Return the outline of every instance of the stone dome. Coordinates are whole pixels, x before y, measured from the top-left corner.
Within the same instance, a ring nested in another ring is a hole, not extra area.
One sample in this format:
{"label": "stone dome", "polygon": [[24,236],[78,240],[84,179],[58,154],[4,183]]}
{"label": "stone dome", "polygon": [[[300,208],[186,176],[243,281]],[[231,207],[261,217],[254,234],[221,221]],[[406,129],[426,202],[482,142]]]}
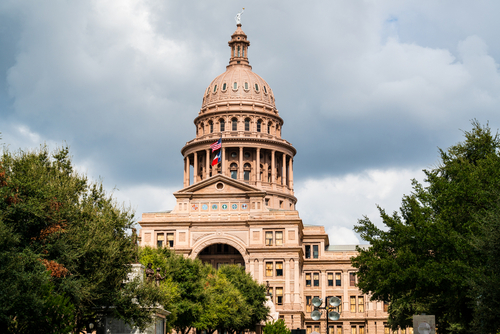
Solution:
{"label": "stone dome", "polygon": [[210,84],[206,90],[203,100],[202,108],[209,106],[209,105],[222,102],[227,103],[235,100],[253,102],[267,105],[267,107],[273,110],[276,109],[274,96],[272,90],[264,79],[253,72],[249,66],[239,65],[230,65],[225,72],[216,77]]}
{"label": "stone dome", "polygon": [[207,88],[203,97],[202,110],[209,108],[215,105],[240,103],[260,105],[267,110],[272,110],[277,113],[274,95],[272,90],[264,79],[253,72],[248,60],[248,48],[250,44],[245,33],[241,30],[241,24],[237,24],[237,29],[233,34],[229,43],[231,54],[230,60],[225,72],[216,77]]}

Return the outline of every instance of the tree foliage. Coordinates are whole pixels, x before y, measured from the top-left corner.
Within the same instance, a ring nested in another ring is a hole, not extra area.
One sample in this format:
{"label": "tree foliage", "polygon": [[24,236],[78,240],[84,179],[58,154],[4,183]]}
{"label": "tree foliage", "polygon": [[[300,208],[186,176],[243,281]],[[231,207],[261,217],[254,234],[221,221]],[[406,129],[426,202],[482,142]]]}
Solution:
{"label": "tree foliage", "polygon": [[264,328],[263,331],[264,334],[291,334],[291,330],[287,328],[287,327],[284,320],[282,319],[278,319],[277,321],[267,322],[266,323]]}
{"label": "tree foliage", "polygon": [[500,269],[498,258],[499,225],[498,218],[500,198],[500,172],[499,137],[491,133],[489,127],[473,122],[473,130],[465,133],[465,141],[440,152],[441,162],[436,168],[425,171],[427,186],[413,180],[413,192],[403,197],[400,211],[389,215],[383,209],[379,208],[385,229],[380,229],[367,218],[360,220],[354,230],[372,245],[366,250],[358,248],[359,255],[352,259],[353,266],[358,267],[359,287],[364,293],[371,293],[372,299],[389,302],[389,323],[393,329],[410,326],[412,315],[422,313],[435,314],[440,333],[468,333],[472,323],[480,333],[496,333],[500,327],[500,317],[492,318],[490,310],[498,310],[498,284]]}
{"label": "tree foliage", "polygon": [[161,300],[160,295],[139,284],[124,285],[136,252],[127,233],[133,222],[133,214],[127,209],[118,206],[110,195],[106,194],[101,184],[89,181],[86,176],[74,171],[67,147],[50,153],[45,146],[35,151],[14,153],[4,150],[0,164],[0,244],[0,332],[24,333],[29,332],[68,333],[68,325],[73,332],[78,332],[90,322],[94,322],[104,314],[119,318],[143,328],[152,320],[151,305]]}
{"label": "tree foliage", "polygon": [[146,247],[141,249],[141,263],[145,265],[152,263],[154,268],[160,268],[161,273],[165,274],[166,280],[175,285],[178,295],[172,302],[169,309],[173,314],[171,326],[179,333],[188,333],[191,329],[195,329],[199,332],[203,330],[210,334],[217,330],[230,333],[240,332],[248,329],[253,330],[257,324],[266,319],[269,312],[268,308],[264,305],[265,299],[265,286],[257,283],[242,267],[233,265],[224,265],[218,271],[208,264],[204,264],[198,259],[193,260],[177,254],[167,248],[154,248]]}

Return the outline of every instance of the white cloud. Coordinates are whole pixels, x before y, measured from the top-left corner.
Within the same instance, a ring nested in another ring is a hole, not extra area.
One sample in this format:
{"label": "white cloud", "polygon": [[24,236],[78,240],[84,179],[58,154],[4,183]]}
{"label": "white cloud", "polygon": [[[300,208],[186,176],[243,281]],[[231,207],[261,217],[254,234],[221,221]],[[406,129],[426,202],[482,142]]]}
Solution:
{"label": "white cloud", "polygon": [[386,170],[367,170],[357,174],[350,174],[339,177],[329,177],[321,179],[311,179],[297,182],[295,189],[295,194],[298,199],[297,209],[305,224],[323,225],[330,236],[330,244],[354,244],[362,242],[352,230],[357,221],[365,216],[369,218],[380,227],[383,227],[376,205],[380,206],[390,213],[399,209],[403,195],[411,193],[411,179],[416,179],[422,183],[424,176],[420,169],[405,169],[401,170],[393,169]]}

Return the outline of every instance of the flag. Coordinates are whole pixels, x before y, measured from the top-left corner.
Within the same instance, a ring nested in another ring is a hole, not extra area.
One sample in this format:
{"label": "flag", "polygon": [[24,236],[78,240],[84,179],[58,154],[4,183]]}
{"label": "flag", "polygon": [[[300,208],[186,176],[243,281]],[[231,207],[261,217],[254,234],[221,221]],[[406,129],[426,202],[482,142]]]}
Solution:
{"label": "flag", "polygon": [[220,162],[221,158],[221,151],[219,151],[215,156],[213,160],[211,165],[213,166],[218,164]]}
{"label": "flag", "polygon": [[212,148],[212,152],[213,152],[221,148],[222,144],[221,139],[222,141],[221,137],[219,140],[211,145],[210,146],[211,150]]}

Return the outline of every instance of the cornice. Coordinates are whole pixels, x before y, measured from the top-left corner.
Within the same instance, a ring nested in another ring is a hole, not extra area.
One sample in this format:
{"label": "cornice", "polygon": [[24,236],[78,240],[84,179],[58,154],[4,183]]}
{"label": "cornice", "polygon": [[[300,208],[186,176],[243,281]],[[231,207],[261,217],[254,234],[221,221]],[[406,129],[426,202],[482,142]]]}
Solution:
{"label": "cornice", "polygon": [[[262,143],[279,147],[285,148],[292,153],[294,157],[296,154],[296,149],[290,143],[285,140],[282,142],[275,140],[262,138],[248,137],[223,137],[223,144],[226,142],[230,142],[234,144],[239,143]],[[190,154],[196,151],[201,151],[209,149],[210,144],[212,144],[215,138],[210,138],[198,140],[196,138],[191,141],[186,143],[186,145],[181,149],[181,153],[184,157],[188,154]],[[195,146],[203,146],[203,149],[194,150]]]}

